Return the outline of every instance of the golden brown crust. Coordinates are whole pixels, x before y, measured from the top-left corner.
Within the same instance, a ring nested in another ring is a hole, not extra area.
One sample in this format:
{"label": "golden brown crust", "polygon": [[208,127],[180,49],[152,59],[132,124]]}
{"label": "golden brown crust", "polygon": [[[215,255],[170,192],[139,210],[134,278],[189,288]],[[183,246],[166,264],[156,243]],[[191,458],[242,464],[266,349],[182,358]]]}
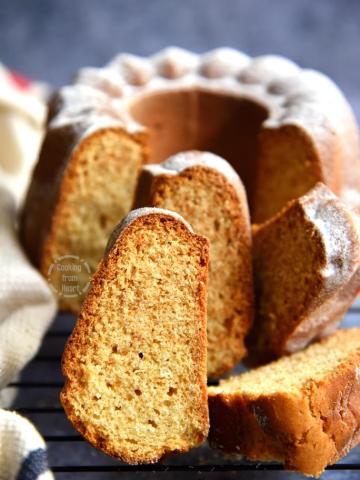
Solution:
{"label": "golden brown crust", "polygon": [[[360,388],[359,379],[360,357],[360,344],[358,349],[338,368],[327,375],[325,379],[317,379],[315,372],[313,380],[301,389],[301,394],[280,392],[268,395],[251,396],[240,392],[228,393],[209,392],[210,426],[209,441],[218,449],[231,454],[241,454],[252,460],[276,460],[284,463],[287,469],[298,471],[311,476],[320,476],[326,466],[335,462],[360,442],[358,433],[360,426]],[[341,336],[338,341],[347,342]]]}
{"label": "golden brown crust", "polygon": [[[144,214],[135,219],[121,231],[108,252],[101,262],[92,280],[91,288],[83,304],[80,316],[68,341],[62,359],[62,371],[66,381],[60,397],[63,406],[68,417],[76,429],[95,447],[112,456],[129,463],[152,463],[175,451],[184,451],[203,442],[207,436],[209,427],[206,380],[206,354],[207,350],[206,327],[206,311],[207,271],[209,258],[208,243],[205,238],[191,233],[185,224],[169,212],[160,211],[152,208],[153,212]],[[137,452],[127,449],[121,442],[116,445],[116,439],[111,444],[98,434],[95,427],[82,421],[77,412],[77,405],[74,399],[74,393],[81,388],[82,368],[82,356],[89,347],[89,340],[92,329],[100,320],[95,313],[99,299],[103,293],[104,287],[104,279],[108,277],[116,278],[117,273],[114,269],[116,258],[122,254],[127,237],[132,236],[139,224],[146,222],[149,228],[159,221],[176,230],[178,235],[190,243],[192,249],[199,254],[198,285],[196,293],[198,305],[198,334],[190,340],[194,343],[193,374],[194,383],[200,388],[201,394],[194,407],[198,428],[195,432],[191,442],[179,448],[174,449],[165,445],[161,448],[155,449],[150,453],[142,454],[140,447]]]}
{"label": "golden brown crust", "polygon": [[35,266],[39,267],[41,263],[43,254],[43,246],[47,237],[56,203],[61,185],[62,176],[67,162],[70,157],[73,146],[78,137],[78,133],[74,125],[65,125],[64,127],[54,130],[49,130],[46,134],[41,149],[38,162],[35,168],[30,186],[23,209],[20,224],[20,238],[31,260]]}

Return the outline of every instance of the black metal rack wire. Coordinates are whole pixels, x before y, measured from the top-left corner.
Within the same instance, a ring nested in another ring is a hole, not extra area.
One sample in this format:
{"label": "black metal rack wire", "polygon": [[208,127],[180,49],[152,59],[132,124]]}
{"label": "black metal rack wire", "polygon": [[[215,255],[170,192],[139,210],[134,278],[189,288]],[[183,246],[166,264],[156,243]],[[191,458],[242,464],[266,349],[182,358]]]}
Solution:
{"label": "black metal rack wire", "polygon": [[[148,474],[152,472],[160,474],[185,475],[219,472],[220,478],[226,478],[226,475],[236,472],[247,472],[246,477],[266,479],[280,478],[284,479],[291,475],[284,471],[281,465],[273,463],[258,463],[243,461],[232,461],[223,458],[206,446],[183,455],[173,456],[162,464],[134,466],[123,464],[99,452],[82,439],[72,427],[66,418],[59,402],[59,393],[63,383],[60,370],[60,360],[65,342],[74,324],[74,316],[60,314],[47,334],[39,353],[24,371],[19,381],[10,384],[8,388],[17,390],[14,409],[31,420],[42,434],[48,446],[50,467],[58,479],[113,478],[112,474]],[[347,479],[360,478],[360,447],[355,449],[344,459],[338,463],[328,467],[329,471],[346,471]],[[360,300],[349,311],[344,320],[344,327],[354,326],[360,322]],[[355,472],[349,477],[350,472]]]}

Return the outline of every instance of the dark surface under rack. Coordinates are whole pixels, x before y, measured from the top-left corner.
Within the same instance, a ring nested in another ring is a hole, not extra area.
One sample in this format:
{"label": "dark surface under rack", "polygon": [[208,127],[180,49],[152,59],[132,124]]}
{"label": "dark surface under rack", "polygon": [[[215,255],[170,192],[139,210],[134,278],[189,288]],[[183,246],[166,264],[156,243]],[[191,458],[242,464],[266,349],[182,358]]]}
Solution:
{"label": "dark surface under rack", "polygon": [[[304,478],[299,475],[284,471],[281,465],[240,461],[232,461],[221,457],[206,445],[183,455],[170,456],[163,464],[134,466],[126,465],[99,452],[80,437],[67,420],[59,402],[59,392],[63,384],[60,369],[61,354],[67,338],[72,329],[75,320],[72,315],[59,314],[47,335],[37,357],[29,364],[18,381],[11,384],[8,388],[18,390],[13,408],[30,419],[43,435],[48,446],[50,466],[55,474],[56,479],[88,479],[133,478],[135,473],[137,479],[159,476],[163,478],[191,478],[195,477],[228,478],[264,479],[269,480],[278,479],[285,480]],[[335,465],[330,466],[322,478],[329,480],[347,479],[351,480],[360,479],[360,446]],[[360,323],[360,300],[350,309],[342,326],[346,328]]]}

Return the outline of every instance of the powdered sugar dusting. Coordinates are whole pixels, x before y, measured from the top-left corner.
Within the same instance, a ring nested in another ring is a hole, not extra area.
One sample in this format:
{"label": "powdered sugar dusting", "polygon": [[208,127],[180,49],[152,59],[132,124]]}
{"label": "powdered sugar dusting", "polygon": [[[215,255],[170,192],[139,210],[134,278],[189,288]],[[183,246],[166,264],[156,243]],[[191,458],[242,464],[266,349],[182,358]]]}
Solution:
{"label": "powdered sugar dusting", "polygon": [[[272,128],[287,124],[298,124],[312,129],[314,125],[313,119],[317,118],[315,124],[324,123],[324,117],[339,131],[344,129],[343,112],[346,117],[349,113],[346,102],[338,88],[324,75],[308,70],[302,70],[294,63],[280,56],[266,55],[252,59],[243,53],[231,48],[221,48],[199,55],[186,50],[174,47],[169,47],[150,57],[143,57],[126,54],[120,54],[110,61],[105,68],[86,68],[81,70],[76,78],[76,86],[80,84],[101,92],[108,98],[117,99],[116,109],[126,109],[129,99],[145,92],[167,89],[195,88],[214,89],[220,93],[252,98],[264,104],[269,110],[269,118],[264,122],[265,127]],[[82,93],[80,97],[82,102],[97,111],[89,96]],[[68,88],[78,88],[74,86]]]}
{"label": "powdered sugar dusting", "polygon": [[116,240],[123,231],[139,218],[141,217],[153,215],[164,215],[172,217],[184,224],[187,229],[192,233],[194,233],[192,228],[190,225],[182,216],[175,212],[169,210],[158,208],[154,208],[144,207],[131,211],[114,229],[111,235],[107,246],[105,251],[105,255],[109,253]]}
{"label": "powdered sugar dusting", "polygon": [[164,162],[161,164],[145,165],[144,170],[148,171],[155,175],[167,174],[168,175],[175,175],[189,168],[197,166],[203,166],[218,171],[234,186],[236,190],[243,192],[244,188],[238,175],[231,165],[221,157],[210,152],[203,152],[193,150],[179,153],[170,157]]}
{"label": "powdered sugar dusting", "polygon": [[[130,107],[133,102],[141,100],[142,96],[159,92],[185,90],[198,90],[209,91],[221,95],[247,98],[264,106],[268,111],[268,117],[262,125],[262,129],[276,129],[286,125],[296,125],[309,134],[315,145],[325,158],[332,155],[332,142],[336,141],[339,161],[344,163],[344,183],[346,187],[354,190],[360,182],[360,168],[355,168],[360,158],[360,142],[355,120],[349,105],[336,85],[326,76],[311,70],[303,70],[291,61],[277,55],[268,55],[252,58],[232,48],[220,48],[199,55],[186,50],[170,46],[150,57],[122,54],[118,55],[103,68],[86,68],[81,70],[77,76],[75,85],[65,88],[75,91],[70,100],[70,93],[62,89],[59,94],[65,98],[63,109],[58,112],[56,122],[78,122],[82,114],[84,122],[91,112],[94,125],[103,113],[104,108],[114,116],[122,127],[132,132],[141,131],[145,128],[132,118]],[[102,94],[102,100],[98,101],[93,98]],[[80,87],[86,87],[87,91],[80,91]]]}

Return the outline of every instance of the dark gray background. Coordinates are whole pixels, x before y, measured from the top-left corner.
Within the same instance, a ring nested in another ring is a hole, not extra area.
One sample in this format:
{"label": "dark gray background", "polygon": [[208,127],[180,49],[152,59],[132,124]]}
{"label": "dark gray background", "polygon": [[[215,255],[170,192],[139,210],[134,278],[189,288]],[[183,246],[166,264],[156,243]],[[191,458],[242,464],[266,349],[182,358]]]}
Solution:
{"label": "dark gray background", "polygon": [[[101,66],[117,53],[125,51],[143,55],[151,54],[168,45],[180,46],[200,52],[220,46],[232,46],[252,55],[271,53],[286,55],[304,67],[316,68],[331,76],[346,93],[360,120],[360,0],[57,0],[0,0],[0,61],[22,73],[57,86],[67,83],[78,68],[87,65]],[[112,460],[97,452],[84,442],[67,444],[50,442],[50,460],[53,465],[114,464]],[[21,391],[17,401],[17,407],[27,407],[31,405],[53,406],[58,404],[58,390],[30,390]],[[37,361],[28,366],[23,375],[23,380],[61,381],[58,363],[46,363]],[[63,416],[31,415],[32,419],[43,434],[74,434],[73,430]],[[305,478],[293,474],[260,472],[251,474],[245,473],[227,474],[226,478],[276,479],[286,480]],[[47,337],[42,348],[42,354],[61,355],[64,339]],[[356,479],[360,477],[359,472],[329,472],[323,477],[327,480]],[[59,479],[106,479],[120,476],[100,474],[58,475]],[[342,462],[360,461],[360,447]],[[189,454],[184,461],[197,461],[202,454],[196,451]],[[71,327],[72,321],[69,317],[66,322],[58,318],[59,328]],[[176,478],[170,474],[150,475],[163,479]],[[192,474],[185,478],[208,478],[209,474],[199,476]],[[347,322],[352,325],[359,320],[350,315]],[[222,474],[213,474],[211,478],[225,478]],[[149,473],[135,478],[149,478]]]}
{"label": "dark gray background", "polygon": [[58,0],[0,0],[0,60],[23,73],[59,85],[67,83],[78,67],[88,65],[101,66],[119,51],[126,51],[137,54],[151,54],[169,44],[189,48],[199,52],[219,46],[232,46],[252,55],[275,53],[287,56],[303,66],[319,69],[333,78],[357,107],[360,101],[360,0]]}

